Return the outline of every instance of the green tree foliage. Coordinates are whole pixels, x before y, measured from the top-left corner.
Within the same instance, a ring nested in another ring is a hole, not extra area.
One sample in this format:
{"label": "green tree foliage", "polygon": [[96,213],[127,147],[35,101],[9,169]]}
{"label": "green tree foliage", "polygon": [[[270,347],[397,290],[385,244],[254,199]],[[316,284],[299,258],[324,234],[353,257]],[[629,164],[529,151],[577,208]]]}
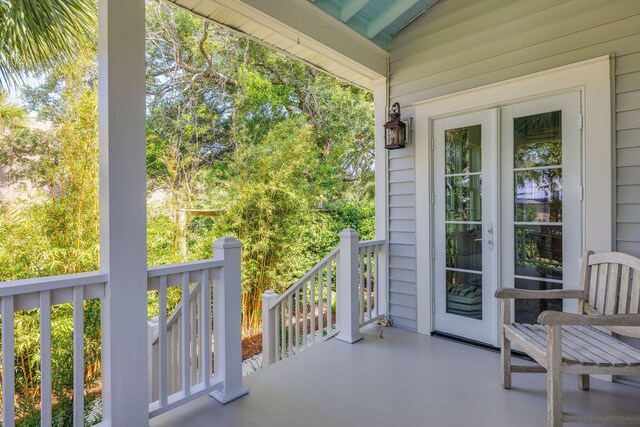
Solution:
{"label": "green tree foliage", "polygon": [[[372,236],[374,183],[373,110],[371,94],[344,83],[262,46],[240,38],[192,15],[161,2],[148,2],[147,77],[149,114],[147,130],[149,191],[160,196],[160,202],[149,208],[150,263],[209,257],[211,240],[228,233],[243,240],[243,302],[245,331],[259,328],[261,294],[267,289],[283,290],[337,243],[338,224],[359,226],[371,223],[364,236]],[[195,218],[184,211],[193,209],[210,209],[214,216],[209,218]],[[342,220],[357,217],[356,211],[368,215],[370,220]]]}
{"label": "green tree foliage", "polygon": [[[256,332],[260,326],[260,296],[265,289],[283,290],[338,243],[337,235],[344,226],[358,229],[364,238],[374,237],[373,110],[371,94],[351,86],[160,1],[148,0],[147,4],[147,114],[148,264],[153,265],[211,257],[211,242],[224,235],[236,235],[243,243],[243,315],[245,332]],[[22,89],[26,110],[38,112],[38,120],[51,122],[50,128],[35,128],[8,121],[9,131],[1,134],[0,163],[11,182],[25,184],[25,198],[0,205],[0,281],[99,269],[97,167],[97,87],[94,40],[89,36],[72,57],[57,62],[40,86]],[[16,361],[22,419],[27,424],[38,402],[39,362],[37,313],[19,313],[16,333],[20,345]],[[56,398],[63,408],[71,397],[71,307],[62,304],[52,312],[58,363],[55,367]],[[91,301],[85,305],[87,382],[99,377],[99,305]],[[149,299],[149,316],[157,314],[157,299],[151,292]],[[169,294],[169,311],[179,303],[180,292]],[[60,409],[59,421],[64,426],[66,413]]]}
{"label": "green tree foliage", "polygon": [[[89,52],[75,61],[58,67],[41,87],[26,93],[27,100],[41,107],[37,109],[40,120],[50,120],[50,129],[29,128],[25,126],[13,127],[13,132],[3,135],[0,147],[0,164],[7,169],[9,182],[32,186],[30,195],[0,205],[0,281],[99,270],[97,167],[97,94],[93,54]],[[17,416],[23,425],[39,425],[39,389],[40,379],[39,324],[37,311],[15,313]],[[72,305],[65,304],[52,306],[52,373],[56,424],[70,426],[71,394],[73,379],[73,334]],[[99,380],[100,366],[100,301],[93,300],[85,303],[85,381],[90,388]],[[46,94],[51,97],[49,103],[36,102]]]}

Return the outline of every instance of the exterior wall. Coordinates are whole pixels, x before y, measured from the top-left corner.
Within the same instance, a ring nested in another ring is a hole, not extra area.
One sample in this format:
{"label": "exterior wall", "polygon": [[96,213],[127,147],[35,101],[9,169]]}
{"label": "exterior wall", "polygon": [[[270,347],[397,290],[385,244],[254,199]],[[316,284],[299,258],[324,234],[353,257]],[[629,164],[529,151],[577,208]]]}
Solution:
{"label": "exterior wall", "polygon": [[[436,5],[402,31],[392,40],[390,84],[390,103],[400,102],[404,117],[413,116],[411,105],[417,102],[570,64],[604,55],[615,55],[614,121],[616,125],[614,162],[616,166],[613,210],[616,218],[614,247],[619,250],[640,255],[640,1],[628,0],[440,0]],[[416,304],[415,211],[416,189],[414,146],[390,152],[388,163],[389,226],[390,252],[389,266],[391,315],[395,325],[416,330]]]}

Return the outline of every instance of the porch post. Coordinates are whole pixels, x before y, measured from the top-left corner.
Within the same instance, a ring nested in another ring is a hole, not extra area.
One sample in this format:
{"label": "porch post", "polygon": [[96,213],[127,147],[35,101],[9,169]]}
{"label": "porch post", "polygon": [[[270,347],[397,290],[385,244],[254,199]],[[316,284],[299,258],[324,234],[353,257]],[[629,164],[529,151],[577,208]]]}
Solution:
{"label": "porch post", "polygon": [[351,229],[345,229],[340,234],[339,268],[337,285],[338,317],[340,332],[336,338],[344,342],[353,343],[363,339],[364,335],[360,333],[359,321],[360,305],[359,301],[358,268],[359,233]]}
{"label": "porch post", "polygon": [[102,306],[102,369],[103,419],[108,426],[148,426],[148,394],[146,218],[145,109],[145,0],[98,0],[99,39],[98,47],[99,77],[99,165],[101,270],[110,273]]}
{"label": "porch post", "polygon": [[214,285],[214,374],[221,377],[224,382],[223,388],[215,391],[210,394],[213,398],[224,404],[236,399],[248,393],[248,389],[242,384],[242,339],[241,316],[241,242],[233,237],[222,237],[213,244],[215,260],[224,260],[224,266],[220,272]]}
{"label": "porch post", "polygon": [[388,235],[387,230],[388,206],[387,161],[388,150],[384,148],[384,137],[383,126],[387,119],[388,108],[387,89],[387,79],[382,79],[377,81],[373,88],[374,103],[375,143],[375,231],[376,239],[385,239],[386,243],[378,255],[378,264],[377,268],[379,293],[376,297],[376,305],[388,320],[390,316],[388,310],[388,295],[389,291],[388,280]]}
{"label": "porch post", "polygon": [[277,332],[276,327],[275,310],[270,310],[269,308],[272,303],[278,298],[278,294],[272,290],[267,290],[262,295],[262,344],[263,366],[266,367],[276,362],[276,345],[275,341]]}

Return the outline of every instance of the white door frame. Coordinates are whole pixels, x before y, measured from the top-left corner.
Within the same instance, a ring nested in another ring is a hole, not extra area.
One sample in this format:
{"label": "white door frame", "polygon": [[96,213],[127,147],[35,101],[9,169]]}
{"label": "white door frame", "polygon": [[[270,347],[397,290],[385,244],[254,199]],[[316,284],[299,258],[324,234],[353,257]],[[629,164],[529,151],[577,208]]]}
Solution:
{"label": "white door frame", "polygon": [[611,57],[605,56],[570,65],[421,102],[415,104],[416,129],[415,160],[416,188],[427,189],[416,193],[417,312],[417,328],[419,333],[429,334],[433,331],[432,292],[431,288],[433,219],[431,213],[432,169],[430,164],[433,119],[486,109],[572,90],[581,90],[584,109],[584,124],[582,138],[583,150],[582,181],[585,187],[582,237],[585,248],[597,251],[609,251],[613,245],[612,185],[613,167],[611,84]]}
{"label": "white door frame", "polygon": [[[498,319],[498,305],[493,295],[496,277],[500,274],[498,266],[498,206],[498,175],[494,172],[499,168],[498,143],[500,130],[498,124],[499,109],[489,109],[446,118],[434,122],[435,138],[433,154],[440,160],[434,160],[430,165],[433,169],[433,181],[439,183],[440,190],[435,192],[433,218],[433,243],[436,250],[434,258],[434,282],[441,286],[433,287],[435,301],[434,326],[438,326],[438,331],[494,345],[498,343],[498,329],[493,327],[493,318]],[[475,125],[481,125],[481,185],[483,190],[487,190],[491,197],[486,197],[486,192],[482,191],[481,204],[482,222],[481,249],[481,266],[482,288],[481,299],[482,319],[471,318],[448,312],[447,306],[445,258],[442,248],[446,245],[445,226],[446,222],[444,182],[445,166],[443,160],[445,156],[445,129],[453,129]]]}

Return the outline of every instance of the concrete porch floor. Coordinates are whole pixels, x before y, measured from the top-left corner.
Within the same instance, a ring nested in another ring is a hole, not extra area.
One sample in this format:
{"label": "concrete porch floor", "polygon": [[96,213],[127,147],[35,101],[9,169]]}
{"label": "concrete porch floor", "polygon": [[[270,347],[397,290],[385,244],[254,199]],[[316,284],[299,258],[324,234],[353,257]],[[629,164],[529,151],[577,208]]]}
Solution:
{"label": "concrete porch floor", "polygon": [[[364,426],[415,427],[436,426],[538,427],[546,425],[546,376],[542,374],[514,374],[512,390],[503,390],[500,385],[498,353],[435,337],[426,336],[393,328],[385,328],[385,338],[379,339],[376,328],[373,324],[364,330],[366,337],[362,342],[350,345],[334,339],[311,348],[301,354],[245,377],[250,394],[224,406],[207,395],[150,421],[151,427],[218,426],[298,427],[333,426],[349,427]],[[585,392],[578,390],[575,376],[564,376],[564,411],[604,414],[627,414],[640,411],[640,389],[593,379],[591,391]]]}

